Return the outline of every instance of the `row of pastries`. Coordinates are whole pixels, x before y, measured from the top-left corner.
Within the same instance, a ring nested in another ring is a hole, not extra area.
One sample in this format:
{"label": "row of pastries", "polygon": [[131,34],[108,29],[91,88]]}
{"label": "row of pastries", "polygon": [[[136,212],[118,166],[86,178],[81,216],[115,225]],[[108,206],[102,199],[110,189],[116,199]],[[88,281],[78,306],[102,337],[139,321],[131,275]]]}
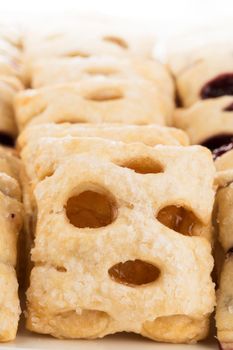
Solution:
{"label": "row of pastries", "polygon": [[[0,211],[2,216],[13,222],[12,235],[20,237],[18,243],[6,234],[2,238],[9,249],[18,249],[19,261],[17,265],[19,282],[26,287],[26,327],[31,331],[61,338],[96,338],[122,331],[137,333],[157,341],[179,343],[194,343],[207,337],[209,332],[210,317],[217,303],[216,316],[219,340],[225,347],[232,343],[231,296],[231,248],[230,227],[231,223],[232,131],[232,66],[227,45],[218,55],[212,46],[197,49],[190,53],[169,56],[166,65],[153,57],[153,50],[156,40],[148,35],[135,34],[134,29],[125,31],[121,26],[96,20],[81,19],[68,24],[37,29],[1,29],[0,52],[0,84],[2,91],[0,102],[0,140],[3,145],[0,155],[0,178],[10,177],[18,197],[12,196],[5,179],[0,193],[20,207],[13,212],[8,202]],[[13,273],[14,295],[8,294],[12,320],[3,331],[0,312],[0,336],[3,341],[12,340],[16,334],[19,315],[19,300],[17,296],[16,260],[9,262]],[[0,249],[0,260],[4,268],[9,265]],[[219,276],[213,278],[214,256]],[[6,305],[4,300],[0,296],[0,305]],[[8,174],[11,166],[15,172]],[[177,107],[176,94],[180,102]]]}

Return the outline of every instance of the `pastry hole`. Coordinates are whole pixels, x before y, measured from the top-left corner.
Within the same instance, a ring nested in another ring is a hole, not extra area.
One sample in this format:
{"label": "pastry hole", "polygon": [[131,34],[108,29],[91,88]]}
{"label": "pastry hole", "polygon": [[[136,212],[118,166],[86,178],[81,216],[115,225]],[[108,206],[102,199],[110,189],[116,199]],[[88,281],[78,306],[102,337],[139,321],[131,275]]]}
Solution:
{"label": "pastry hole", "polygon": [[175,96],[175,104],[177,108],[181,108],[182,106],[182,101],[180,96],[177,90],[176,89]]}
{"label": "pastry hole", "polygon": [[153,339],[159,341],[163,339],[164,333],[162,332],[166,332],[166,342],[173,343],[187,343],[187,330],[189,330],[189,339],[199,337],[196,339],[200,339],[199,336],[202,335],[203,330],[207,328],[208,330],[208,323],[209,321],[207,317],[196,319],[189,316],[178,314],[177,315],[161,316],[152,321],[148,321],[144,322],[143,327],[143,333],[146,334]]}
{"label": "pastry hole", "polygon": [[210,81],[205,84],[201,90],[200,95],[202,99],[214,98],[226,95],[233,95],[233,73],[227,73],[219,75]]}
{"label": "pastry hole", "polygon": [[92,75],[101,75],[108,76],[114,74],[115,74],[118,72],[114,69],[109,67],[91,67],[93,68],[89,67],[91,68],[86,69],[86,73]]}
{"label": "pastry hole", "polygon": [[199,223],[199,221],[193,212],[183,207],[176,206],[174,205],[169,205],[171,206],[167,206],[160,210],[157,216],[157,220],[164,225],[169,228],[177,232],[187,236],[193,236],[194,234],[194,228],[197,223]]}
{"label": "pastry hole", "polygon": [[65,267],[61,266],[56,266],[56,270],[59,272],[67,272],[67,269]]}
{"label": "pastry hole", "polygon": [[233,101],[232,103],[228,105],[228,106],[223,109],[223,111],[230,112],[232,112],[233,110]]}
{"label": "pastry hole", "polygon": [[88,100],[99,102],[111,101],[114,100],[121,99],[123,98],[123,94],[121,90],[116,88],[113,88],[109,87],[111,88],[106,88],[97,90],[92,92],[88,95],[85,98]]}
{"label": "pastry hole", "polygon": [[228,257],[228,258],[233,256],[233,248],[230,248],[227,252],[226,256]]}
{"label": "pastry hole", "polygon": [[108,271],[110,278],[119,283],[131,286],[136,286],[143,285],[151,283],[155,281],[159,278],[160,274],[160,269],[154,265],[150,263],[137,259],[135,260],[129,260],[123,263],[123,262],[118,263],[111,267]]}
{"label": "pastry hole", "polygon": [[[48,171],[47,172],[42,174],[38,176],[39,180],[41,181],[45,180],[45,179],[53,176],[55,172],[55,171],[56,170],[52,169]],[[39,169],[38,171],[40,171]]]}
{"label": "pastry hole", "polygon": [[211,137],[202,143],[202,146],[206,147],[212,151],[213,157],[214,160],[221,156],[227,152],[233,149],[233,134],[224,134],[220,135],[216,135],[212,137]]}
{"label": "pastry hole", "polygon": [[14,147],[15,143],[15,139],[10,135],[6,133],[2,132],[0,132],[0,144],[6,146],[10,147]]}
{"label": "pastry hole", "polygon": [[71,57],[69,58],[77,57],[86,58],[90,57],[90,55],[84,52],[80,51],[71,51],[69,52],[64,54],[65,57]]}
{"label": "pastry hole", "polygon": [[110,319],[108,314],[102,311],[94,310],[82,309],[81,313],[75,310],[68,310],[63,312],[59,312],[52,315],[51,323],[53,327],[53,335],[59,335],[59,338],[71,338],[75,339],[80,338],[96,338],[101,333],[105,330],[108,325]]}
{"label": "pastry hole", "polygon": [[125,40],[119,37],[113,36],[107,36],[103,37],[103,40],[114,44],[121,47],[121,48],[126,49],[128,48],[128,45]]}
{"label": "pastry hole", "polygon": [[132,159],[128,161],[125,163],[121,164],[121,166],[132,170],[140,174],[153,174],[162,173],[164,170],[162,166],[157,162],[150,158],[140,158],[136,159]]}
{"label": "pastry hole", "polygon": [[78,119],[67,118],[67,120],[60,120],[56,121],[56,124],[68,124],[66,123],[73,124],[83,124],[87,123],[87,121],[83,119],[79,118],[81,119],[76,118]]}
{"label": "pastry hole", "polygon": [[117,211],[115,202],[108,196],[104,194],[89,190],[87,190],[79,194],[68,199],[66,206],[66,213],[67,217],[72,225],[79,228],[97,228],[106,226],[110,224],[115,220]]}

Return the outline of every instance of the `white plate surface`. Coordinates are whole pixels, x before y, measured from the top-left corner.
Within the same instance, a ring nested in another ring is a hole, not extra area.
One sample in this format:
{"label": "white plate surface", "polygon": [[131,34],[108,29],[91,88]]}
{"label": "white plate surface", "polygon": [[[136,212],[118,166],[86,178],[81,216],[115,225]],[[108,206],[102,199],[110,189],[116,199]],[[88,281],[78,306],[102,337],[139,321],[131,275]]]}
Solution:
{"label": "white plate surface", "polygon": [[105,337],[105,338],[97,340],[58,340],[48,336],[42,336],[30,333],[24,330],[20,330],[18,335],[15,341],[10,343],[0,345],[1,350],[7,349],[16,350],[20,349],[23,350],[42,350],[46,349],[57,350],[125,350],[209,350],[217,350],[218,346],[216,341],[213,336],[209,340],[193,345],[167,344],[157,343],[134,334],[119,334]]}

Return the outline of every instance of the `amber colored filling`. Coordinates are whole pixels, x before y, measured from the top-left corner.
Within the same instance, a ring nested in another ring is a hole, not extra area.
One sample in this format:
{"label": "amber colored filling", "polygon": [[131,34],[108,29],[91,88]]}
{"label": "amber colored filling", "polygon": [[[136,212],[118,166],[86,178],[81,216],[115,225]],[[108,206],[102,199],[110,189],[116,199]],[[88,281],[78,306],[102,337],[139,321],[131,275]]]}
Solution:
{"label": "amber colored filling", "polygon": [[108,272],[111,278],[117,282],[122,284],[134,286],[146,284],[153,282],[160,276],[160,271],[157,267],[150,263],[137,259],[135,260],[129,260],[123,263],[121,262],[116,264],[110,268]]}
{"label": "amber colored filling", "polygon": [[226,73],[218,76],[205,84],[201,90],[200,95],[202,99],[214,98],[226,95],[233,95],[233,73]]}
{"label": "amber colored filling", "polygon": [[112,223],[116,216],[116,208],[114,205],[113,201],[108,198],[108,196],[94,191],[87,190],[76,196],[69,198],[66,205],[66,214],[71,224],[79,228],[97,228],[101,227],[106,226]]}
{"label": "amber colored filling", "polygon": [[14,138],[10,135],[3,132],[0,132],[0,144],[5,145],[3,146],[14,147],[15,143],[15,142]]}
{"label": "amber colored filling", "polygon": [[161,165],[156,162],[152,159],[148,158],[140,158],[138,159],[132,159],[128,161],[125,163],[121,164],[122,167],[128,168],[135,171],[136,173],[145,174],[154,174],[163,172],[163,169]]}
{"label": "amber colored filling", "polygon": [[170,205],[160,210],[157,216],[158,221],[169,228],[184,235],[186,235],[190,236],[194,235],[193,231],[194,227],[197,222],[197,219],[194,214],[190,211],[182,207],[179,207],[174,205]]}
{"label": "amber colored filling", "polygon": [[217,135],[210,138],[203,142],[202,145],[208,148],[212,151],[213,157],[214,160],[222,155],[227,152],[233,149],[233,135],[226,135],[222,134],[224,135]]}

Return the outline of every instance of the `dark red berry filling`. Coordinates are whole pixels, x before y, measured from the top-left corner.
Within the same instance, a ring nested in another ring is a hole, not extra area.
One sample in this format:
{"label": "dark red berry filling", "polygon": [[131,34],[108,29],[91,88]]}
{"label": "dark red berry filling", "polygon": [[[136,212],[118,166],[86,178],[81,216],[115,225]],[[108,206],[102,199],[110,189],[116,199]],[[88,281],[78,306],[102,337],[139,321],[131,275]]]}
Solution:
{"label": "dark red berry filling", "polygon": [[233,248],[230,248],[227,253],[228,255],[232,255],[233,253]]}
{"label": "dark red berry filling", "polygon": [[222,135],[217,135],[210,138],[203,142],[202,145],[210,149],[212,152],[214,160],[222,155],[227,152],[233,149],[233,135],[228,135],[224,134]]}
{"label": "dark red berry filling", "polygon": [[229,112],[233,111],[233,101],[231,104],[224,108],[224,111],[229,111]]}
{"label": "dark red berry filling", "polygon": [[10,135],[6,133],[2,132],[0,132],[0,144],[6,146],[10,147],[14,147],[15,143],[15,142],[14,138]]}
{"label": "dark red berry filling", "polygon": [[214,98],[226,95],[233,95],[233,73],[227,73],[219,75],[205,84],[202,88],[200,92],[200,95],[202,99]]}

